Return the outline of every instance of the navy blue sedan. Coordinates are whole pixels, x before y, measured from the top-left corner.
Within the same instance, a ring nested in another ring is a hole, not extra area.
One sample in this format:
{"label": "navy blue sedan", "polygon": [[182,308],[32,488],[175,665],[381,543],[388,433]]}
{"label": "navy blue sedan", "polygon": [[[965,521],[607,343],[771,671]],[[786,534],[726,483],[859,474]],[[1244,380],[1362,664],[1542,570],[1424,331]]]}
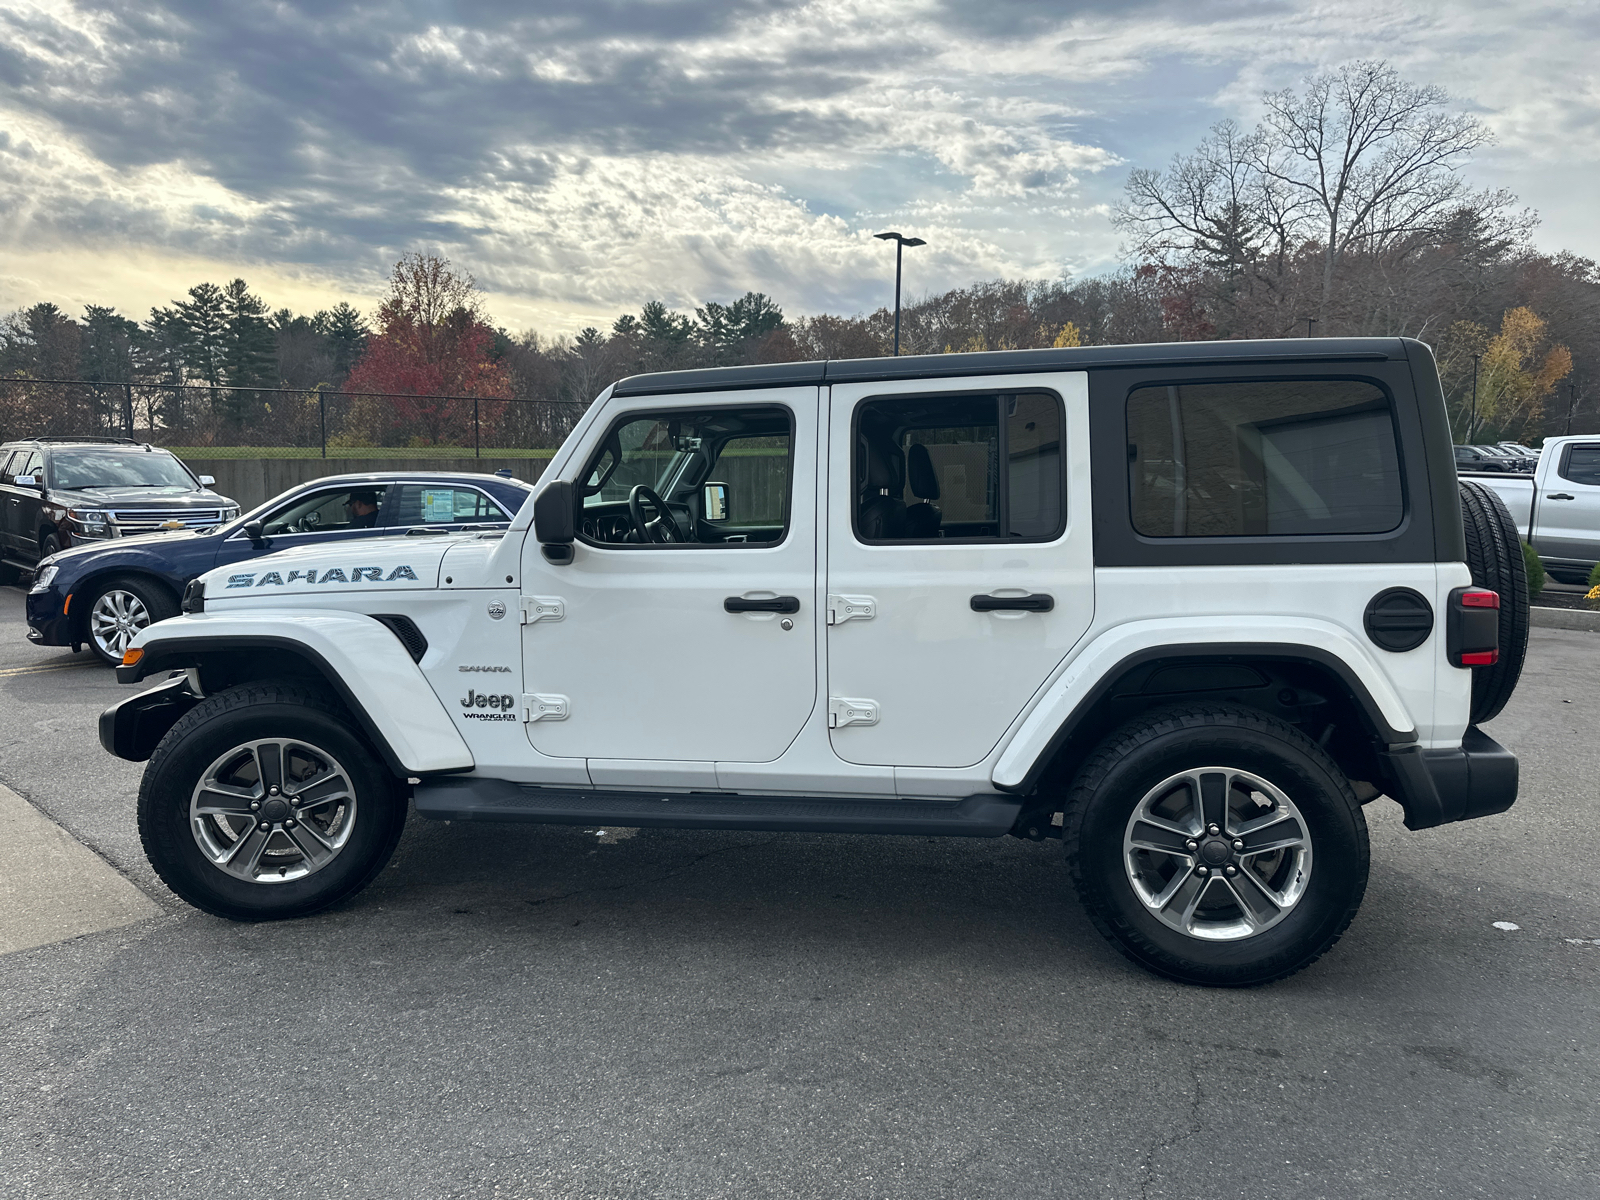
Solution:
{"label": "navy blue sedan", "polygon": [[199,531],[175,531],[91,543],[61,551],[41,561],[26,602],[27,638],[37,644],[91,648],[105,663],[118,664],[125,648],[143,627],[176,614],[187,582],[214,568],[302,545],[369,538],[417,529],[505,528],[532,491],[527,483],[504,476],[457,473],[336,475],[306,483],[225,524]]}

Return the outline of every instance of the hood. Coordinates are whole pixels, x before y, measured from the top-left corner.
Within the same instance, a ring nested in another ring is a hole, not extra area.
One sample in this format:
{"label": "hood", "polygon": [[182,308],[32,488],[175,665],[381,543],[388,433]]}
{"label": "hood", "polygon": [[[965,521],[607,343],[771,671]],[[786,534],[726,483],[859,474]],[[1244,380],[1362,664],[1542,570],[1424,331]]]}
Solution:
{"label": "hood", "polygon": [[327,543],[277,552],[210,571],[204,575],[206,604],[246,599],[269,606],[288,598],[313,597],[336,605],[339,597],[359,592],[432,590],[439,586],[440,565],[448,549],[460,539],[452,536],[399,536]]}
{"label": "hood", "polygon": [[210,490],[172,487],[98,487],[75,489],[54,489],[51,494],[54,499],[72,507],[133,509],[146,507],[165,508],[218,508],[232,506],[233,502]]}
{"label": "hood", "polygon": [[109,539],[87,540],[56,552],[48,560],[53,563],[60,564],[111,551],[130,549],[135,550],[155,545],[170,547],[179,542],[187,542],[199,537],[211,537],[214,531],[209,530],[163,530],[152,533],[127,536]]}

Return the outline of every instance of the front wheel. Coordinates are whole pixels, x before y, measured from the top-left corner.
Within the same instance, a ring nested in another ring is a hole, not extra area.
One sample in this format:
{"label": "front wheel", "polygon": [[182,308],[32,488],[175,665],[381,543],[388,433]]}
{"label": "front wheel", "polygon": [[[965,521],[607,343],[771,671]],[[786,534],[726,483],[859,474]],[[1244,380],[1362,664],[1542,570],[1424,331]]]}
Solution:
{"label": "front wheel", "polygon": [[179,608],[161,585],[139,576],[125,575],[114,577],[97,586],[88,601],[85,627],[89,644],[96,656],[104,663],[114,666],[121,663],[125,652],[135,637],[150,625],[176,615]]}
{"label": "front wheel", "polygon": [[1243,987],[1279,979],[1310,965],[1336,942],[1355,915],[1365,889],[1369,858],[1366,822],[1347,780],[1328,756],[1295,728],[1250,709],[1195,704],[1156,711],[1135,719],[1106,739],[1085,763],[1069,793],[1063,829],[1070,871],[1086,910],[1099,931],[1142,967],[1185,983]]}
{"label": "front wheel", "polygon": [[173,892],[199,909],[234,920],[255,921],[305,916],[339,902],[362,890],[389,861],[407,814],[402,789],[353,730],[338,704],[319,692],[287,684],[253,684],[230,689],[203,700],[175,724],[151,756],[140,790],[138,815],[142,842],[155,871]]}

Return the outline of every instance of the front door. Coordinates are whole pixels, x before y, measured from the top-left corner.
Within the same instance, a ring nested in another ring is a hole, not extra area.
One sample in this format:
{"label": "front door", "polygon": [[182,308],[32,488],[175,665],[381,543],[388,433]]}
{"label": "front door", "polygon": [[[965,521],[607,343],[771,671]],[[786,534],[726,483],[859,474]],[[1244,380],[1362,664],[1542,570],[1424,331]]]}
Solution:
{"label": "front door", "polygon": [[524,555],[524,691],[541,699],[527,728],[532,745],[544,755],[587,759],[594,783],[715,786],[715,761],[765,762],[778,758],[799,733],[816,703],[816,502],[817,388],[779,389],[612,402],[584,459],[575,461],[578,538],[571,563],[551,565],[531,537]]}
{"label": "front door", "polygon": [[966,380],[942,387],[918,383],[834,386],[830,399],[827,574],[827,685],[832,745],[837,756],[856,764],[943,768],[967,767],[982,760],[1088,627],[1093,615],[1093,568],[1088,475],[1087,387],[1084,373]]}
{"label": "front door", "polygon": [[357,541],[386,534],[394,522],[384,516],[383,504],[390,485],[384,484],[344,485],[299,492],[259,518],[264,539],[254,543],[242,530],[234,532],[222,543],[215,565],[220,566],[302,546],[344,541]]}

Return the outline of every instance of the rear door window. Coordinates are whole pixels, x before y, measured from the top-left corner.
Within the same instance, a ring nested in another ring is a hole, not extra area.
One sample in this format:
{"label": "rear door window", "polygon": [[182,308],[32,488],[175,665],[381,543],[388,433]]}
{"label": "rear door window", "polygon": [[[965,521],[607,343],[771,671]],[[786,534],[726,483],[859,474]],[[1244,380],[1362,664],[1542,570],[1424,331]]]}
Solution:
{"label": "rear door window", "polygon": [[453,485],[405,484],[400,486],[395,513],[390,524],[405,526],[421,526],[492,522],[508,522],[511,518],[488,496],[475,488]]}
{"label": "rear door window", "polygon": [[1300,536],[1385,533],[1398,528],[1404,516],[1404,501],[1392,404],[1384,390],[1364,381],[1304,379],[1139,387],[1130,392],[1126,412],[1133,527],[1146,537]]}
{"label": "rear door window", "polygon": [[1064,528],[1065,507],[1062,444],[1063,411],[1059,397],[1049,392],[884,398],[864,402],[858,411],[854,452],[855,524],[859,538],[869,542],[953,540],[1051,540]]}
{"label": "rear door window", "polygon": [[1576,484],[1590,486],[1600,486],[1600,445],[1573,445],[1567,450],[1565,460],[1560,471],[1560,477]]}

